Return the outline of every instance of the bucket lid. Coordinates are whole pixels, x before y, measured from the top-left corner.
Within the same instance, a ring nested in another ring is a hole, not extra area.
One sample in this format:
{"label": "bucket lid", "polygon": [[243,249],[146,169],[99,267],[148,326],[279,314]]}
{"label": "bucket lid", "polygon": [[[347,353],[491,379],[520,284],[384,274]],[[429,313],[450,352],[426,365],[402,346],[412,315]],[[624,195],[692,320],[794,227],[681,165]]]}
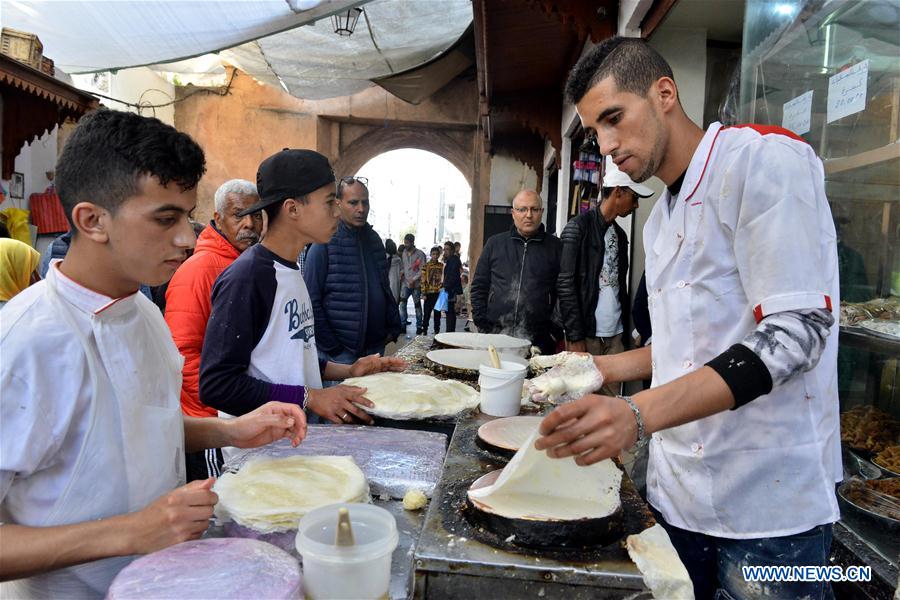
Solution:
{"label": "bucket lid", "polygon": [[[368,561],[393,551],[399,540],[395,518],[387,510],[367,504],[356,503],[348,504],[341,503],[324,506],[309,512],[300,520],[295,545],[301,556],[319,561],[347,563]],[[351,546],[335,546],[335,536],[338,525],[338,512],[340,508],[348,508],[356,543]]]}

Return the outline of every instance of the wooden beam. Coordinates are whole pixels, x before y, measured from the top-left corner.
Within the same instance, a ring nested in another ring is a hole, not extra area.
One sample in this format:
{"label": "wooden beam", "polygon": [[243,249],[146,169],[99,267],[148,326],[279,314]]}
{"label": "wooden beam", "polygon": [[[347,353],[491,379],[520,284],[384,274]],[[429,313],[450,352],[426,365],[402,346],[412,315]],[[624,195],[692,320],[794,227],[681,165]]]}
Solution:
{"label": "wooden beam", "polygon": [[97,98],[87,93],[6,56],[0,55],[0,81],[23,90],[35,96],[51,101],[63,109],[69,109],[83,114],[98,107],[99,103]]}
{"label": "wooden beam", "polygon": [[641,37],[648,40],[654,31],[664,20],[678,0],[655,0],[647,14],[641,23]]}
{"label": "wooden beam", "polygon": [[501,114],[507,113],[523,127],[550,140],[555,150],[559,151],[561,147],[561,134],[560,125],[562,114],[562,94],[558,89],[540,89],[530,90],[526,93],[495,96],[494,110]]}
{"label": "wooden beam", "polygon": [[14,169],[14,161],[25,144],[49,131],[69,118],[76,120],[99,105],[98,100],[92,96],[28,66],[4,56],[0,56],[0,94],[3,98],[2,125],[2,163],[0,167],[0,175],[4,179],[9,179]]}
{"label": "wooden beam", "polygon": [[553,16],[574,30],[582,41],[589,36],[595,44],[614,35],[616,31],[618,14],[618,2],[607,0],[524,0],[528,3],[539,6],[548,15]]}
{"label": "wooden beam", "polygon": [[477,78],[479,94],[489,103],[490,99],[489,74],[490,64],[488,58],[488,34],[487,30],[488,24],[486,2],[489,0],[473,0],[473,15]]}
{"label": "wooden beam", "polygon": [[824,170],[827,175],[829,175],[894,159],[900,158],[900,139],[881,147],[845,157],[827,159],[823,160]]}

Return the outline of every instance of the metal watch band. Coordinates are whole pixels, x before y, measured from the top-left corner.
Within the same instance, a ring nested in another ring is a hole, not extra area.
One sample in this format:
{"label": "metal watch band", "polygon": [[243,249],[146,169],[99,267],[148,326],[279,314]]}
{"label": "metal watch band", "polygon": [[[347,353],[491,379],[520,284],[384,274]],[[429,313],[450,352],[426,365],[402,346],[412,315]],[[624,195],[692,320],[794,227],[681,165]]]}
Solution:
{"label": "metal watch band", "polygon": [[637,439],[635,445],[638,449],[644,446],[649,442],[649,437],[645,437],[645,431],[643,419],[640,411],[636,404],[633,400],[631,396],[619,395],[618,397],[624,400],[634,414],[637,426]]}

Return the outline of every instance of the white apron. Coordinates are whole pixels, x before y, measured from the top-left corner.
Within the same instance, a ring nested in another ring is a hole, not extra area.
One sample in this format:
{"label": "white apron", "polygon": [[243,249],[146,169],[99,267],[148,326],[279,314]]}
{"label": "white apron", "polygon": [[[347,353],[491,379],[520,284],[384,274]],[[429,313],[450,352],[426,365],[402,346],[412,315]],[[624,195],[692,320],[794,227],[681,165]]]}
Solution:
{"label": "white apron", "polygon": [[[81,341],[87,360],[92,399],[87,417],[90,423],[70,481],[41,526],[67,525],[137,511],[184,483],[184,434],[179,399],[183,358],[177,353],[159,311],[138,293],[116,301],[91,316],[92,341],[79,327],[73,307],[59,296],[56,286],[56,274],[53,268],[45,289],[51,304],[64,319],[75,336]],[[2,598],[79,598],[104,597],[112,578],[135,557],[116,557],[75,566],[2,584]]]}
{"label": "white apron", "polygon": [[[763,142],[761,154],[753,150],[761,138],[751,130],[722,129],[714,123],[704,137],[689,166],[680,193],[669,212],[670,195],[666,192],[657,202],[645,226],[646,277],[653,334],[652,357],[654,388],[695,370],[748,335],[756,326],[754,311],[774,312],[804,308],[838,307],[837,268],[833,226],[822,183],[820,161],[797,142],[783,140]],[[737,410],[727,411],[654,434],[649,448],[648,499],[673,526],[729,539],[790,535],[839,518],[833,484],[841,478],[837,417],[836,359],[837,322],[818,365]],[[802,183],[780,189],[771,182],[781,177]]]}

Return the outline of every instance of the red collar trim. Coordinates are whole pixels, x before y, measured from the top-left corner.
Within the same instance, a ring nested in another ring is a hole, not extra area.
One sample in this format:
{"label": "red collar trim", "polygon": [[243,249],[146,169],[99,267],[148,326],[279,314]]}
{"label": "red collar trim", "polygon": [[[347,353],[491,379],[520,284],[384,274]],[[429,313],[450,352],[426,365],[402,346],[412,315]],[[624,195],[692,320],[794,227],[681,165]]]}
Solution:
{"label": "red collar trim", "polygon": [[705,175],[711,156],[713,150],[720,133],[726,127],[721,127],[716,133],[710,145],[710,146],[703,169],[697,182],[688,196],[684,198],[684,202],[688,202],[696,192]]}

